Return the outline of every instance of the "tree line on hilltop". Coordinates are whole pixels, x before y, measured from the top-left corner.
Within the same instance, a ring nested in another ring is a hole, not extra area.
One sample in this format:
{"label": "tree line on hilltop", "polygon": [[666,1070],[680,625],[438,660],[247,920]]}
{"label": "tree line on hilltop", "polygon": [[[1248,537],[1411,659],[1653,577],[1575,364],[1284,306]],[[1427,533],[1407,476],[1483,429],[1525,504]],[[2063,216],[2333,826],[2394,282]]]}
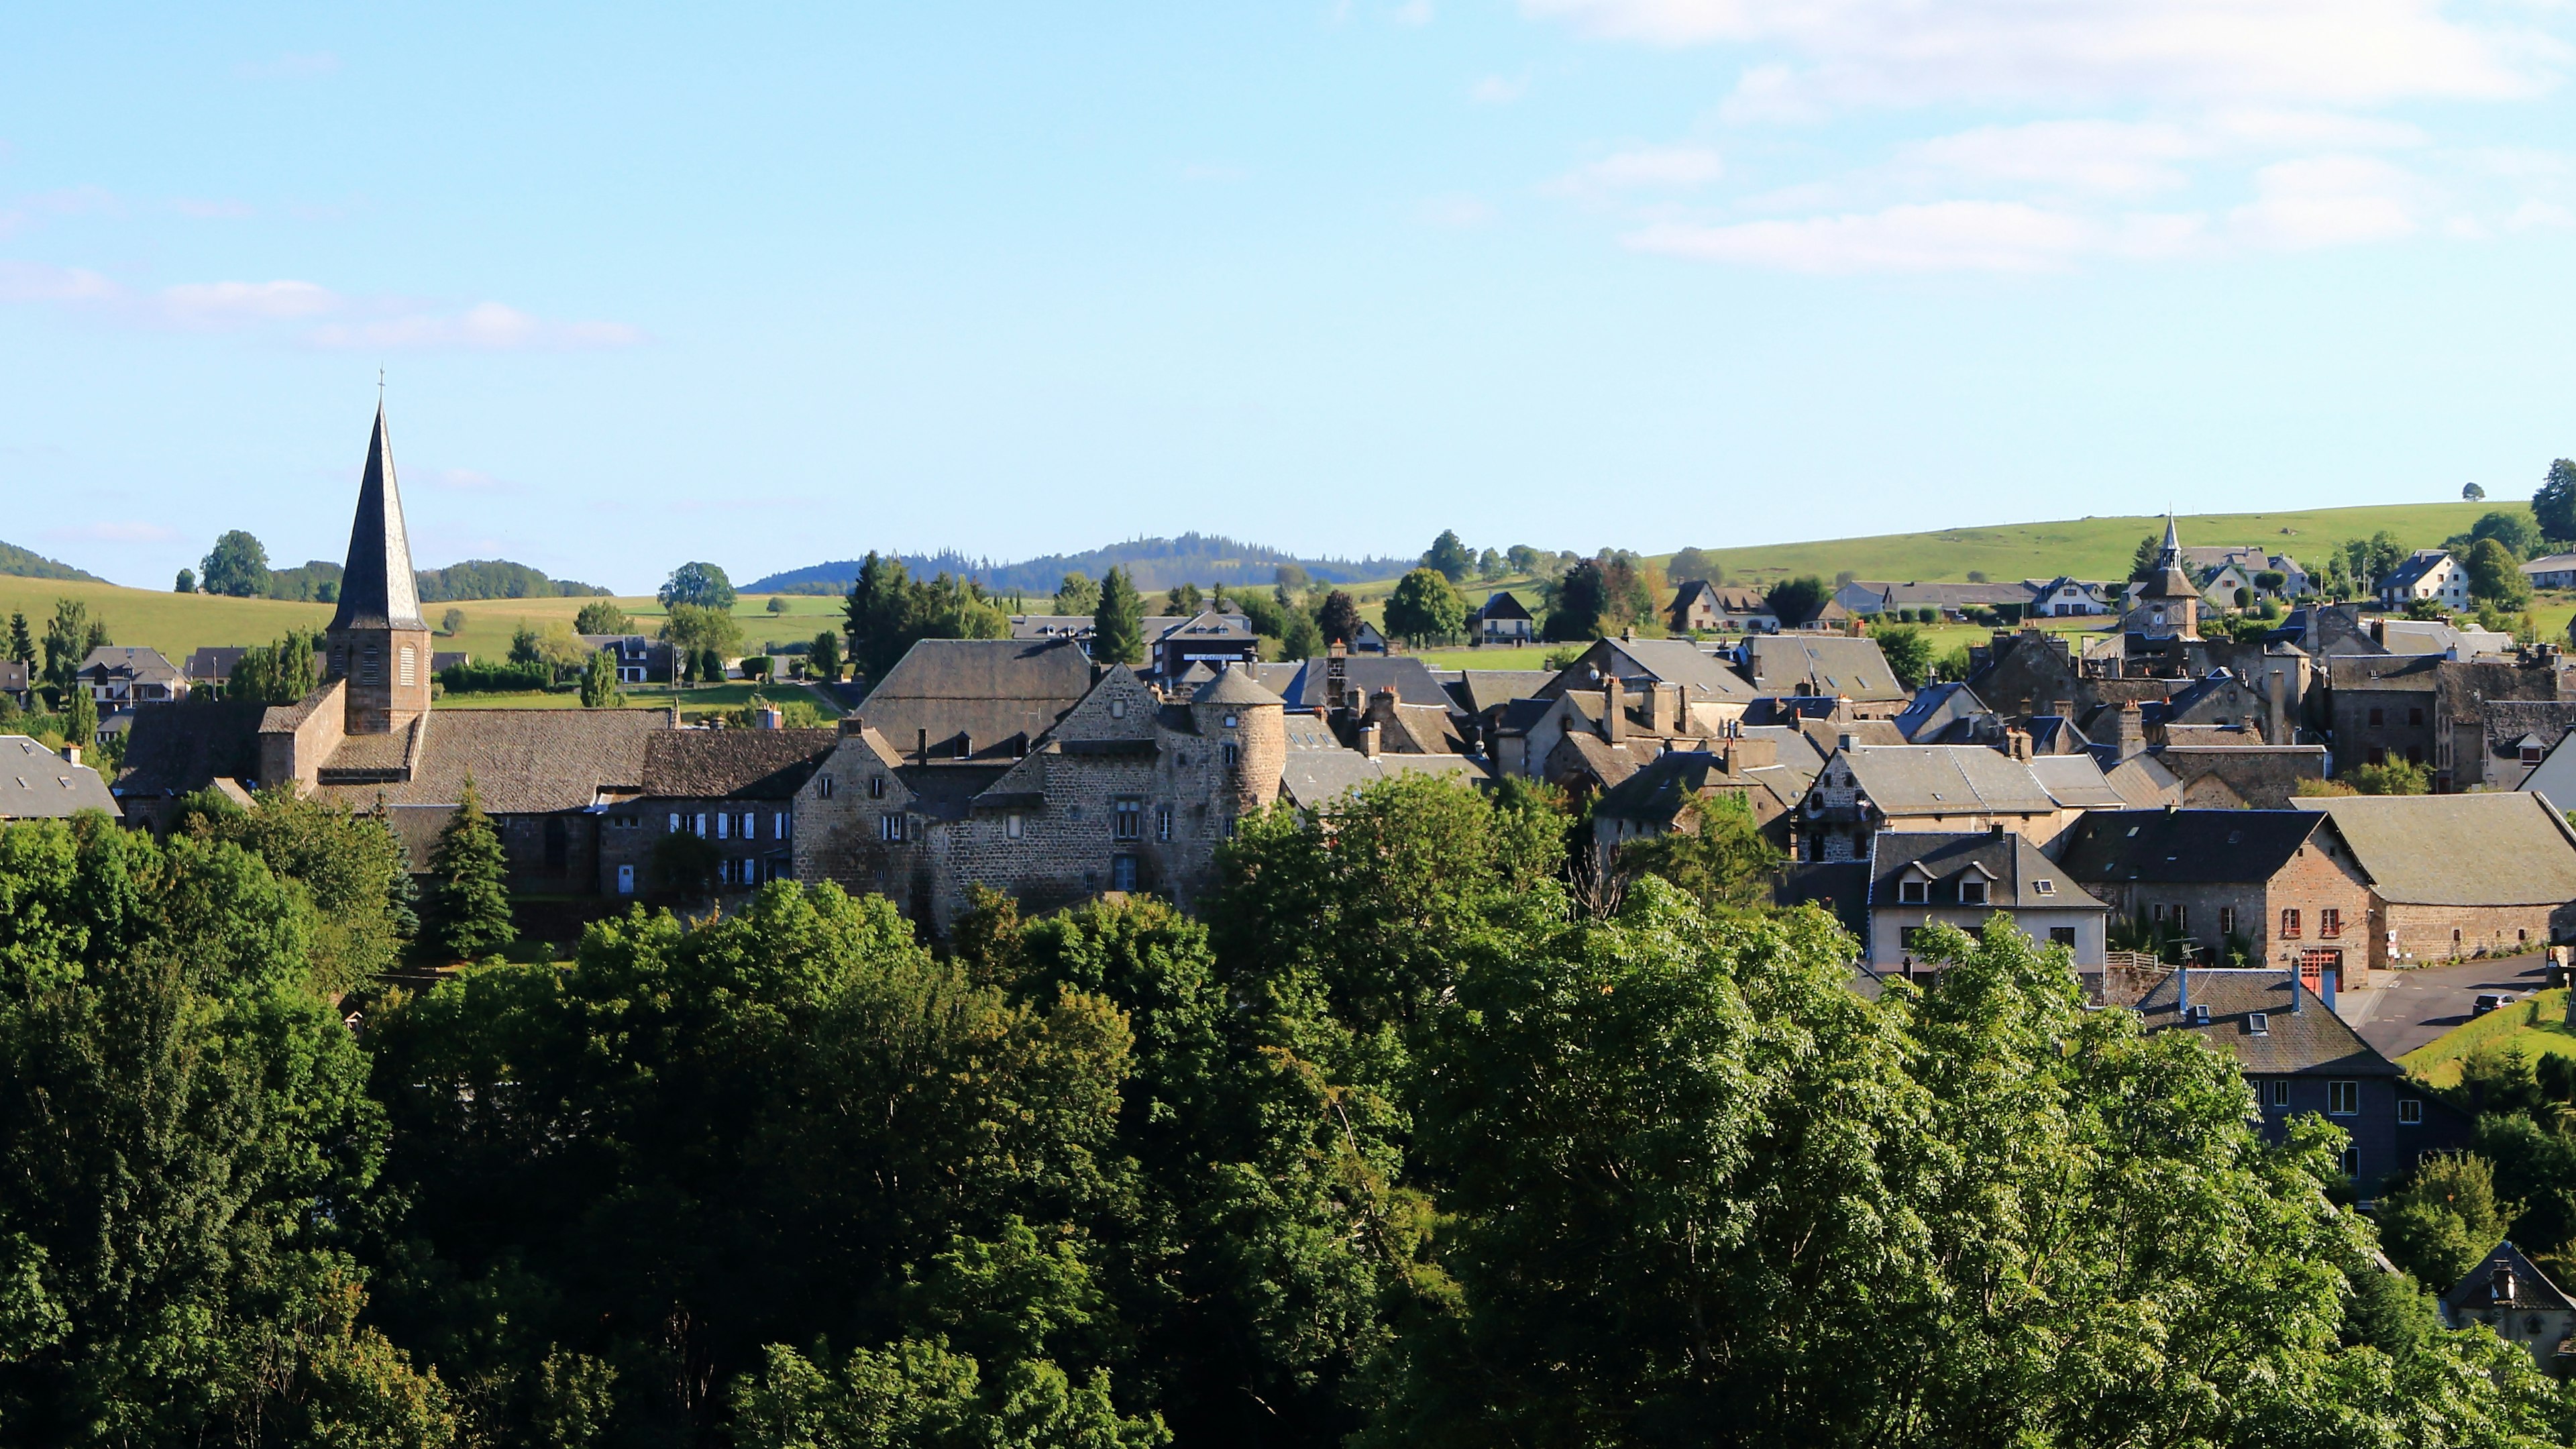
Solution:
{"label": "tree line on hilltop", "polygon": [[[174,587],[176,592],[328,603],[337,601],[344,566],[318,559],[293,568],[272,568],[262,542],[244,530],[223,533],[196,569],[180,569]],[[423,604],[488,599],[608,595],[607,588],[551,578],[529,566],[498,560],[468,560],[443,569],[415,570],[418,598]]]}
{"label": "tree line on hilltop", "polygon": [[[2483,1444],[2565,1443],[2576,1422],[2566,1391],[2487,1330],[2446,1331],[2413,1280],[2388,1272],[2336,1166],[2342,1134],[2318,1118],[2266,1146],[2235,1067],[2186,1033],[2144,1036],[2134,1013],[2085,1010],[2065,956],[2009,929],[1940,934],[1936,983],[1854,994],[1848,940],[1825,913],[1760,906],[1769,858],[1740,810],[1586,880],[1580,818],[1545,788],[1403,777],[1370,788],[1321,827],[1284,808],[1245,821],[1203,918],[1119,896],[1032,918],[988,894],[945,942],[927,942],[882,899],[778,882],[743,909],[694,921],[642,910],[590,927],[567,959],[491,959],[417,991],[359,991],[417,929],[462,954],[509,942],[490,824],[468,809],[441,839],[431,899],[411,901],[401,848],[378,820],[286,795],[198,800],[166,843],[95,818],[0,829],[0,1387],[0,1440],[61,1445],[731,1446],[735,1449],[1008,1446]],[[2552,1205],[2576,1186],[2563,1112],[2486,1128],[2528,1143],[2511,1190]],[[2393,1251],[2446,1231],[2429,1210],[2386,1224]]]}

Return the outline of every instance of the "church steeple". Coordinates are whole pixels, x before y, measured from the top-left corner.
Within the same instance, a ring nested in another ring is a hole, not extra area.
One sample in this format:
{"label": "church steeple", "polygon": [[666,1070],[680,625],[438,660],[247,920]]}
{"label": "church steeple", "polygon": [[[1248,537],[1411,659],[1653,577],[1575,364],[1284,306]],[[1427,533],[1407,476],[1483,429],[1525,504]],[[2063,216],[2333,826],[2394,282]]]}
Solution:
{"label": "church steeple", "polygon": [[383,406],[379,401],[335,614],[329,629],[334,632],[356,628],[424,629]]}
{"label": "church steeple", "polygon": [[375,735],[401,730],[430,709],[430,634],[422,619],[383,408],[380,398],[335,613],[325,635],[328,673],[345,692],[344,730],[347,735]]}

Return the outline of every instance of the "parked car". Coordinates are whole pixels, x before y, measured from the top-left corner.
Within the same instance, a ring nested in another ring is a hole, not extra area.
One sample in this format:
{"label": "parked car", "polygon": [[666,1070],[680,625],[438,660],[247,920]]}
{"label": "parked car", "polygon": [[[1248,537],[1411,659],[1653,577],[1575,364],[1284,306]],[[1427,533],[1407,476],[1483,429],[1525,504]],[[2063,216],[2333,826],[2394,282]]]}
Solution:
{"label": "parked car", "polygon": [[2515,1002],[2517,998],[2516,994],[2511,992],[2498,992],[2494,993],[2480,993],[2473,1000],[2473,1015],[2483,1015]]}

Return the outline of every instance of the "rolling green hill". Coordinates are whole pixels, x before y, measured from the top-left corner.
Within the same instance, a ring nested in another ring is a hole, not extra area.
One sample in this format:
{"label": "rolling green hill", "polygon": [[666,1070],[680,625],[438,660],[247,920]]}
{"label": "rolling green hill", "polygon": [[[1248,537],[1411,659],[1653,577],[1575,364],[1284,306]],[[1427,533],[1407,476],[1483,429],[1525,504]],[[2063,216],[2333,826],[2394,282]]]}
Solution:
{"label": "rolling green hill", "polygon": [[[1972,570],[1998,581],[2071,575],[2094,580],[2125,579],[2139,538],[2163,530],[2162,516],[2116,516],[1735,548],[1701,546],[1720,560],[1728,582],[1761,583],[1798,573],[1830,578],[1845,569],[1866,580],[1963,582]],[[2488,500],[2295,511],[2182,515],[2175,522],[2185,545],[2255,545],[2288,554],[2309,569],[2318,569],[2333,545],[2388,529],[2408,548],[2438,546],[2446,537],[2467,531],[2481,514],[2496,509],[2527,509],[2524,502]]]}
{"label": "rolling green hill", "polygon": [[103,582],[91,574],[11,544],[0,542],[0,575],[31,578]]}

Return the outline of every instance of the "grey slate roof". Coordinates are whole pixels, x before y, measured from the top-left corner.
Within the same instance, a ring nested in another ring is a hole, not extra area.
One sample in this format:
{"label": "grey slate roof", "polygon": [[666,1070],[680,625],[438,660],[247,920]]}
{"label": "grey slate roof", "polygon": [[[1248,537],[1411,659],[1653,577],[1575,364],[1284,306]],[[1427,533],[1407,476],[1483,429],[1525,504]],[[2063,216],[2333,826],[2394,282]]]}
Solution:
{"label": "grey slate roof", "polygon": [[[2187,1030],[2213,1045],[2231,1050],[2239,1071],[2253,1075],[2400,1076],[2400,1068],[2361,1039],[2313,992],[2296,987],[2299,1009],[2293,1012],[2291,974],[2284,970],[2192,969],[2188,971],[2190,1003],[2210,1008],[2207,1025],[2188,1024],[2178,1004],[2182,972],[2170,972],[2140,1000],[2137,1009],[2148,1031]],[[2253,1015],[2263,1014],[2263,1035],[2255,1035]]]}
{"label": "grey slate roof", "polygon": [[336,609],[329,628],[376,627],[426,628],[422,620],[382,402],[376,415]]}
{"label": "grey slate roof", "polygon": [[1843,753],[1861,790],[1886,814],[2049,813],[2059,806],[2027,764],[1991,749],[1976,746],[1858,745]]}
{"label": "grey slate roof", "polygon": [[[2576,1301],[2572,1301],[2511,1241],[2506,1239],[2441,1296],[2441,1305],[2455,1327],[2469,1321],[2464,1315],[2498,1309],[2556,1311],[2576,1310]],[[2504,1294],[2501,1269],[2510,1269],[2511,1295]]]}
{"label": "grey slate roof", "polygon": [[2023,836],[2006,832],[1916,832],[1880,831],[1872,839],[1868,904],[1893,907],[1901,903],[1899,887],[1904,880],[1929,878],[1929,901],[1917,904],[1939,907],[1961,906],[1959,884],[1974,878],[1988,883],[1988,904],[1999,909],[2108,909]]}
{"label": "grey slate roof", "polygon": [[667,729],[648,736],[640,792],[650,798],[789,799],[838,744],[838,729],[726,729]]}
{"label": "grey slate roof", "polygon": [[1554,672],[1542,670],[1484,670],[1471,668],[1461,671],[1459,679],[1448,686],[1451,696],[1465,712],[1475,716],[1516,699],[1535,698],[1554,676]]}
{"label": "grey slate roof", "polygon": [[1855,701],[1882,702],[1909,699],[1909,692],[1899,683],[1875,640],[1832,635],[1786,633],[1751,637],[1744,642],[1746,667],[1756,691],[1765,694],[1848,698]]}
{"label": "grey slate roof", "polygon": [[1772,797],[1777,806],[1756,812],[1766,817],[1793,805],[1803,790],[1803,777],[1778,765],[1748,768],[1733,776],[1723,771],[1720,756],[1698,750],[1673,750],[1662,754],[1604,792],[1593,802],[1593,818],[1626,819],[1664,826],[1703,800],[1703,792],[1763,791]]}
{"label": "grey slate roof", "polygon": [[2063,808],[2093,810],[2117,810],[2127,803],[2109,781],[2089,754],[2074,754],[2034,755],[2027,766],[2053,800]]}
{"label": "grey slate roof", "polygon": [[869,692],[860,710],[868,726],[881,732],[896,748],[909,752],[919,744],[924,730],[933,749],[947,745],[963,732],[976,753],[997,749],[1019,735],[1034,742],[1087,694],[1093,683],[1091,662],[1075,641],[1059,640],[921,640]]}
{"label": "grey slate roof", "polygon": [[[633,794],[643,784],[649,739],[672,728],[668,708],[573,710],[441,708],[419,717],[420,736],[411,780],[323,786],[320,792],[364,809],[380,797],[392,806],[454,805],[470,773],[487,810],[496,814],[552,813],[588,808],[603,791]],[[380,750],[403,736],[353,737],[322,766],[326,773],[349,766],[354,751]]]}
{"label": "grey slate roof", "polygon": [[119,815],[119,806],[93,768],[71,764],[28,736],[0,734],[0,820],[64,818],[79,810],[93,809]]}
{"label": "grey slate roof", "polygon": [[1892,718],[1897,729],[1909,742],[1921,738],[1929,728],[1935,730],[1951,722],[1989,711],[1965,682],[1932,682],[1916,692],[1908,706]]}
{"label": "grey slate roof", "polygon": [[142,646],[110,646],[91,649],[77,667],[77,672],[86,675],[95,670],[103,671],[106,678],[121,678],[135,682],[172,682],[181,677],[179,669],[157,650]]}
{"label": "grey slate roof", "polygon": [[123,768],[112,784],[120,796],[177,796],[204,789],[219,777],[254,779],[259,771],[258,733],[266,705],[193,696],[180,702],[142,704],[134,711],[134,727],[129,734]]}
{"label": "grey slate roof", "polygon": [[2331,816],[2382,899],[2398,903],[2466,906],[2563,905],[2576,900],[2576,830],[2540,796],[2522,791],[2444,795],[2320,797],[2299,802]]}
{"label": "grey slate roof", "polygon": [[[1435,674],[1415,655],[1353,655],[1346,658],[1346,680],[1354,695],[1353,703],[1361,707],[1381,689],[1394,688],[1401,703],[1451,707],[1453,702]],[[1291,709],[1319,709],[1328,706],[1327,682],[1329,659],[1325,655],[1305,660],[1286,689],[1278,691]]]}
{"label": "grey slate roof", "polygon": [[1285,703],[1281,698],[1254,680],[1250,672],[1239,668],[1229,668],[1217,672],[1214,678],[1199,687],[1192,696],[1193,703],[1244,706],[1277,706]]}
{"label": "grey slate roof", "polygon": [[2079,880],[2104,882],[2199,883],[2259,883],[2273,878],[2312,840],[2322,849],[2335,840],[2332,820],[2308,810],[2140,809],[2090,812],[2072,827],[2058,849],[2062,866]]}
{"label": "grey slate roof", "polygon": [[1624,680],[1647,674],[1660,681],[1682,685],[1692,700],[1741,700],[1751,698],[1756,691],[1730,665],[1686,639],[1646,640],[1602,639],[1593,648],[1607,651],[1613,660],[1624,660],[1617,670]]}
{"label": "grey slate roof", "polygon": [[1487,770],[1468,757],[1450,754],[1382,755],[1373,759],[1353,750],[1293,750],[1288,753],[1282,778],[1283,794],[1297,807],[1310,810],[1326,805],[1370,784],[1408,772],[1429,772],[1477,783],[1491,778]]}

